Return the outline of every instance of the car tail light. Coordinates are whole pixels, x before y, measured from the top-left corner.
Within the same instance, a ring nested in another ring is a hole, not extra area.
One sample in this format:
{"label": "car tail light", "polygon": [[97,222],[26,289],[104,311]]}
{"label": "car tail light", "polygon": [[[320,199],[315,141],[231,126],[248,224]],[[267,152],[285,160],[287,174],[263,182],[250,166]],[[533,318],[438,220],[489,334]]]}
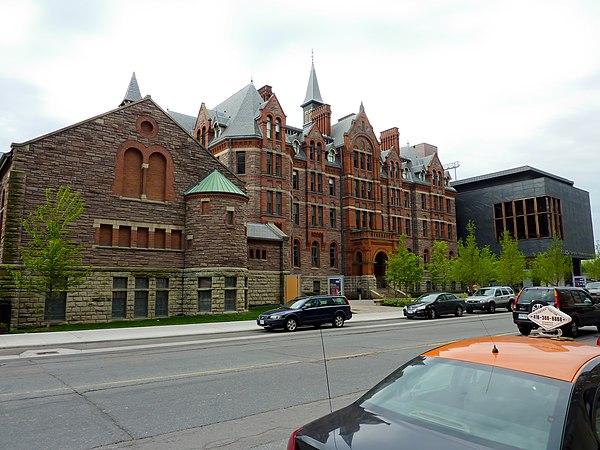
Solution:
{"label": "car tail light", "polygon": [[297,433],[301,431],[302,429],[302,427],[301,427],[294,431],[293,431],[289,439],[287,447],[287,450],[298,450],[298,448],[296,445],[296,439]]}
{"label": "car tail light", "polygon": [[600,346],[600,336],[597,340],[597,343],[596,344]]}
{"label": "car tail light", "polygon": [[558,292],[555,288],[554,290],[554,298],[555,304],[554,306],[558,309],[560,309],[560,304],[558,294]]}

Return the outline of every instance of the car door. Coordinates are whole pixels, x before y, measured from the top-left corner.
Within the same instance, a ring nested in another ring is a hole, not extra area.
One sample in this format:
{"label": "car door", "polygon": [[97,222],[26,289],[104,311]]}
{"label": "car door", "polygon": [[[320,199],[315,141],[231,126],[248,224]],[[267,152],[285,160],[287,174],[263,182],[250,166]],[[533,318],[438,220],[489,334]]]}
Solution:
{"label": "car door", "polygon": [[445,315],[450,313],[449,308],[450,310],[450,303],[452,302],[449,302],[447,296],[446,298],[446,294],[439,294],[436,301],[439,316],[440,315]]}
{"label": "car door", "polygon": [[301,320],[303,324],[309,324],[320,323],[320,316],[319,318],[320,310],[320,300],[317,298],[311,298],[305,303],[301,310]]}
{"label": "car door", "polygon": [[574,298],[575,305],[580,321],[580,326],[596,325],[600,323],[600,308],[593,303],[593,299],[584,291],[575,290],[571,292]]}

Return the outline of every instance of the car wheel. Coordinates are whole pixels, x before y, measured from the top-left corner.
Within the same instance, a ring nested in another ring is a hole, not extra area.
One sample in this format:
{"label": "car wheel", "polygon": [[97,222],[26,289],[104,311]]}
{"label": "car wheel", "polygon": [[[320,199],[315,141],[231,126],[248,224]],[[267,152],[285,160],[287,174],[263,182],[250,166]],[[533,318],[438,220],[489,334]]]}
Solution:
{"label": "car wheel", "polygon": [[437,310],[436,312],[435,308],[430,308],[428,311],[428,318],[431,319],[436,319],[437,317]]}
{"label": "car wheel", "polygon": [[568,336],[566,337],[576,338],[578,335],[578,325],[575,319],[574,318],[571,322],[566,325],[563,329],[563,335]]}
{"label": "car wheel", "polygon": [[342,327],[344,324],[345,320],[343,315],[341,314],[336,314],[332,322],[332,325],[337,328]]}
{"label": "car wheel", "polygon": [[298,326],[298,322],[296,318],[292,317],[288,318],[287,318],[285,322],[285,330],[291,332],[296,331],[296,330]]}
{"label": "car wheel", "polygon": [[472,314],[474,310],[471,308],[467,308],[466,311],[468,314]]}
{"label": "car wheel", "polygon": [[490,302],[488,306],[488,312],[491,313],[495,313],[495,304],[494,302]]}
{"label": "car wheel", "polygon": [[509,312],[513,312],[514,310],[514,301],[510,301],[507,306],[507,309]]}
{"label": "car wheel", "polygon": [[456,309],[455,314],[455,316],[460,317],[464,316],[463,315],[463,310],[462,306],[458,306]]}
{"label": "car wheel", "polygon": [[519,331],[522,335],[527,336],[531,333],[532,328],[528,326],[520,325],[518,327]]}

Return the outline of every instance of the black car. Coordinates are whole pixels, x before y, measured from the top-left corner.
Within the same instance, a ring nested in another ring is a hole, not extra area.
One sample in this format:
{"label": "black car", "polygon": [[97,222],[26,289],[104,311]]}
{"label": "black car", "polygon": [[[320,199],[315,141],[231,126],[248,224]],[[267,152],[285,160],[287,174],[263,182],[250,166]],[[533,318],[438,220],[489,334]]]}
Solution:
{"label": "black car", "polygon": [[575,450],[600,448],[600,348],[567,340],[531,339],[518,336],[493,336],[458,341],[426,352],[403,365],[352,404],[309,423],[293,432],[288,442],[287,450],[499,450]]}
{"label": "black car", "polygon": [[600,332],[600,305],[594,303],[593,299],[585,289],[576,287],[526,287],[518,295],[513,313],[513,320],[522,335],[529,335],[532,329],[538,326],[527,318],[528,314],[546,305],[551,305],[572,317],[572,321],[562,329],[564,336],[577,337],[579,327],[588,326],[596,326]]}
{"label": "black car", "polygon": [[269,331],[278,328],[283,328],[287,331],[295,331],[298,326],[307,325],[319,326],[325,323],[330,323],[335,327],[342,327],[345,321],[351,319],[352,315],[350,304],[346,297],[342,295],[314,295],[316,296],[299,297],[292,300],[283,307],[260,314],[257,320],[257,324]]}
{"label": "black car", "polygon": [[404,315],[409,319],[417,317],[425,317],[430,319],[434,319],[442,315],[454,314],[456,316],[462,316],[465,309],[465,301],[453,294],[444,292],[442,293],[436,293],[424,294],[417,298],[415,302],[406,306],[403,311]]}

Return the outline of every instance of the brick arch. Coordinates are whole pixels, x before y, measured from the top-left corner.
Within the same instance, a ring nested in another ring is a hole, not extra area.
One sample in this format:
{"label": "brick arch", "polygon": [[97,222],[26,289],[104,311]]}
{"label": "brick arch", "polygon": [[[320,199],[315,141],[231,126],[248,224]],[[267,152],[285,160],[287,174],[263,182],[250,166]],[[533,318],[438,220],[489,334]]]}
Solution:
{"label": "brick arch", "polygon": [[[172,156],[165,148],[155,145],[148,147],[137,141],[130,140],[122,143],[119,147],[115,156],[115,177],[112,190],[113,194],[125,197],[138,198],[162,201],[172,201],[176,198],[173,185],[174,179],[174,164]],[[139,158],[141,154],[141,164]],[[156,177],[160,177],[157,181]]]}

